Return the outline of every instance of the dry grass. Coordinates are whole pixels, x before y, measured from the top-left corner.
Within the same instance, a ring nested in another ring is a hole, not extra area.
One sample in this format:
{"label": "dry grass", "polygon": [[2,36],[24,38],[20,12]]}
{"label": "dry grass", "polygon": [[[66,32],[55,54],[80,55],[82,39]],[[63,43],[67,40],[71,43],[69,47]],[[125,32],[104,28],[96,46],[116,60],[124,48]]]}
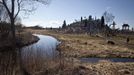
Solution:
{"label": "dry grass", "polygon": [[[41,69],[38,71],[33,71],[32,75],[134,75],[134,63],[115,63],[108,61],[103,61],[103,60],[99,62],[94,64],[88,63],[83,63],[77,60],[72,60],[72,57],[77,57],[75,58],[82,57],[127,57],[134,58],[134,50],[133,46],[134,42],[133,36],[130,43],[128,44],[125,43],[125,38],[119,37],[113,37],[112,39],[115,43],[115,45],[108,45],[106,41],[106,39],[98,37],[92,37],[88,35],[82,34],[64,34],[51,31],[43,30],[27,30],[30,31],[33,33],[49,35],[53,36],[57,38],[62,41],[62,43],[59,47],[59,49],[61,49],[63,57],[64,56],[66,57],[62,59],[51,60],[47,61],[43,61],[42,69]],[[61,63],[62,61],[62,65]],[[31,69],[32,71],[32,68]]]}
{"label": "dry grass", "polygon": [[[9,38],[6,38],[8,39],[4,39],[3,41],[0,41],[0,75],[22,75],[22,71],[20,67],[21,61],[20,63],[21,58],[19,50],[20,52],[20,50],[16,48],[16,49],[13,48],[12,50],[12,42],[10,41],[13,41]],[[34,36],[30,33],[24,32],[19,33],[21,34],[16,34],[17,38],[22,43],[18,43],[22,45],[20,46],[23,46],[28,45],[37,41],[38,41],[38,38]],[[11,49],[10,47],[11,45]]]}
{"label": "dry grass", "polygon": [[[38,37],[34,36],[30,33],[25,31],[24,31],[20,33],[16,33],[16,41],[17,45],[15,46],[20,47],[27,46],[28,45],[36,42],[40,39]],[[13,44],[13,42],[11,36],[10,37],[6,37],[2,39],[0,39],[0,51],[7,50],[9,47],[9,49],[12,48]]]}
{"label": "dry grass", "polygon": [[105,61],[95,64],[84,64],[84,66],[85,66],[90,70],[90,74],[87,75],[134,75],[134,70],[133,66],[134,68],[134,63],[114,63],[106,61],[104,62]]}
{"label": "dry grass", "polygon": [[[85,63],[75,62],[75,60],[67,59],[63,58],[65,59],[61,59],[49,60],[43,62],[41,68],[40,66],[40,70],[38,70],[34,71],[34,68],[33,68],[30,70],[27,71],[31,72],[32,75],[134,75],[134,63],[114,63],[107,61],[100,61],[99,63],[93,64],[89,63]],[[36,69],[39,68],[40,62],[36,63],[38,64],[36,67]],[[27,69],[30,69],[28,68],[33,67],[36,65],[31,66],[33,65],[27,67]],[[29,64],[34,64],[32,63],[36,64],[33,62],[32,62]]]}
{"label": "dry grass", "polygon": [[0,52],[0,75],[22,75],[22,73],[20,67],[20,63],[19,59],[20,61],[20,56],[18,54],[18,50],[10,50],[8,51]]}
{"label": "dry grass", "polygon": [[27,30],[30,31],[33,33],[49,35],[53,36],[57,38],[62,41],[62,43],[60,47],[62,50],[63,54],[69,57],[71,56],[76,57],[125,57],[134,58],[134,36],[132,36],[131,35],[130,40],[129,44],[126,43],[126,39],[125,36],[120,36],[109,38],[111,40],[115,42],[115,45],[111,45],[107,44],[107,39],[99,37],[90,36],[85,34],[66,34],[58,33],[54,31],[46,30]]}

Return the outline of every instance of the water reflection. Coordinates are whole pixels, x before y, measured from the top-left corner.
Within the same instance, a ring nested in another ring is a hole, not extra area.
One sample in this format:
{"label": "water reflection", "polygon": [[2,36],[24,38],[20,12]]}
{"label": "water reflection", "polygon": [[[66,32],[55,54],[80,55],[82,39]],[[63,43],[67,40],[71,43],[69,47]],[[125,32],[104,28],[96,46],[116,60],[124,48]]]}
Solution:
{"label": "water reflection", "polygon": [[134,59],[130,58],[82,58],[80,59],[81,61],[82,62],[95,63],[99,62],[103,60],[104,60],[112,62],[134,62]]}
{"label": "water reflection", "polygon": [[43,68],[42,66],[46,65],[46,63],[47,61],[56,59],[56,58],[58,54],[58,50],[57,52],[56,48],[59,43],[58,40],[57,40],[54,38],[50,36],[40,35],[35,35],[38,36],[40,40],[36,43],[26,47],[22,48],[21,52],[22,62],[24,65],[23,65],[29,72],[34,71],[32,72],[37,72]]}
{"label": "water reflection", "polygon": [[39,56],[45,58],[51,58],[56,56],[57,52],[56,50],[55,50],[57,45],[58,45],[59,42],[54,38],[50,36],[40,35],[35,35],[37,36],[41,39],[36,43],[32,45],[22,48],[22,56],[27,56],[28,54],[28,57],[33,56]]}

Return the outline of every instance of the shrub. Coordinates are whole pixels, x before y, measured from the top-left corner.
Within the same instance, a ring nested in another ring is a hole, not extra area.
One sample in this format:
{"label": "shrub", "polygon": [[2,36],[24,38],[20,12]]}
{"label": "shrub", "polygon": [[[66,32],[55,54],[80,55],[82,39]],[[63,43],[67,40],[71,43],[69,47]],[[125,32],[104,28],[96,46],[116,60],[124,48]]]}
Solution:
{"label": "shrub", "polygon": [[0,22],[0,37],[3,38],[8,37],[9,34],[11,30],[11,25],[9,23],[5,22]]}

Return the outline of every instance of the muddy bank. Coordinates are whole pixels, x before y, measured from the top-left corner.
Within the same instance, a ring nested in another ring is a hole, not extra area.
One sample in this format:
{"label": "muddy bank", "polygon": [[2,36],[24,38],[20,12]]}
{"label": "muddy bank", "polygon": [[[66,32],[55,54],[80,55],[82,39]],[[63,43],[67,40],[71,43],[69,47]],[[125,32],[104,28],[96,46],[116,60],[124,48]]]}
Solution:
{"label": "muddy bank", "polygon": [[[17,47],[21,48],[25,46],[31,45],[31,44],[36,43],[39,40],[39,37],[35,36],[35,35],[30,35],[30,37],[27,37],[27,38],[25,37],[25,38],[18,38],[19,41],[18,40]],[[26,39],[25,38],[26,38]]]}

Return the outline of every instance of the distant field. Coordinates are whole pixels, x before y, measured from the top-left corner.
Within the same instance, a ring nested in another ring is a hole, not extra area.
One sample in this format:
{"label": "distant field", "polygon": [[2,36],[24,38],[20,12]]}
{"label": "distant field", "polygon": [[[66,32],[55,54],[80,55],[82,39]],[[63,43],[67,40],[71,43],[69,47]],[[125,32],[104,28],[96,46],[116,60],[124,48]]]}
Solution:
{"label": "distant field", "polygon": [[[119,57],[134,58],[134,36],[129,36],[130,37],[130,41],[127,45],[126,41],[126,37],[128,36],[125,35],[119,35],[115,37],[105,38],[97,37],[84,34],[68,34],[58,33],[54,31],[50,30],[49,31],[47,30],[29,30],[34,33],[41,34],[49,35],[53,36],[62,41],[62,43],[60,47],[62,51],[65,56],[78,57]],[[107,40],[111,40],[111,41],[115,42],[115,45],[113,45],[107,44]]]}
{"label": "distant field", "polygon": [[[113,45],[107,44],[107,39],[98,37],[95,37],[83,34],[66,34],[58,33],[54,31],[42,30],[31,30],[31,29],[27,31],[31,31],[33,33],[47,35],[53,36],[57,38],[58,40],[62,41],[61,46],[60,44],[59,49],[61,49],[62,55],[66,56],[64,57],[62,57],[62,65],[55,61],[53,65],[48,65],[48,67],[43,69],[42,71],[37,74],[34,75],[37,75],[46,74],[46,72],[50,72],[50,75],[56,74],[69,75],[134,75],[134,63],[119,63],[121,62],[116,63],[104,60],[100,61],[97,63],[83,63],[77,60],[75,60],[75,58],[84,57],[123,57],[134,58],[134,47],[133,49],[134,39],[132,35],[131,40],[129,44],[126,43],[126,38],[123,36],[114,37],[110,38],[109,39],[115,42],[115,45]],[[60,72],[59,67],[63,67],[61,71]],[[47,63],[53,63],[51,62],[53,61],[49,62]],[[43,62],[46,63],[48,62]]]}

